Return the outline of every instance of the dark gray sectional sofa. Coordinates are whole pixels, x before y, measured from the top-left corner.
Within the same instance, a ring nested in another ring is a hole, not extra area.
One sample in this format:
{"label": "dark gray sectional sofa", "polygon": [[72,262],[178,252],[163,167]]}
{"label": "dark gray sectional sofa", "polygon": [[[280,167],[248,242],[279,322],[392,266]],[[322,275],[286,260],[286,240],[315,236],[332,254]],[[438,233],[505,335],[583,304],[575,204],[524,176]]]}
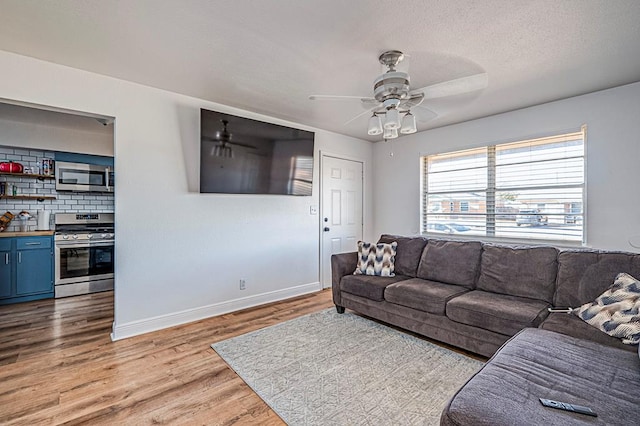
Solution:
{"label": "dark gray sectional sofa", "polygon": [[[623,419],[629,424],[640,424],[640,361],[636,347],[624,344],[570,314],[548,312],[548,307],[577,307],[593,300],[609,287],[621,271],[640,278],[640,254],[587,250],[560,250],[554,247],[504,245],[490,243],[382,235],[380,242],[398,242],[394,277],[353,275],[357,261],[357,252],[332,256],[333,299],[339,313],[348,308],[365,315],[451,345],[492,358],[452,399],[442,417],[442,425],[563,424],[624,424]],[[546,408],[538,402],[538,397],[589,406],[599,413],[597,418]]]}

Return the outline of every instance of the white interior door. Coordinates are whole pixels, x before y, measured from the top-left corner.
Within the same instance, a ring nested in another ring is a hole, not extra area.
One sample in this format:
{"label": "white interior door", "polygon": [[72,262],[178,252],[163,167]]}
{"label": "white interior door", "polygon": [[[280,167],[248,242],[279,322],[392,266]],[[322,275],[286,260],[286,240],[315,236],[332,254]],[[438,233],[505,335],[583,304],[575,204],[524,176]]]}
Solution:
{"label": "white interior door", "polygon": [[321,220],[322,238],[321,279],[323,288],[331,287],[331,254],[349,252],[357,250],[357,242],[362,239],[363,233],[363,163],[355,161],[322,155],[322,203],[321,207],[322,213]]}

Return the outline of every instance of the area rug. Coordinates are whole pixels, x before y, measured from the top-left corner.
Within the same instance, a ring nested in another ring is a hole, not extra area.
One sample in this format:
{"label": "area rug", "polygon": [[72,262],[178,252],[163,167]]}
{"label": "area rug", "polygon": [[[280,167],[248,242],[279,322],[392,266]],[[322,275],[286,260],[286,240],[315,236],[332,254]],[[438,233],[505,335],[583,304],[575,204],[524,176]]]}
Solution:
{"label": "area rug", "polygon": [[289,425],[437,425],[442,411],[448,400],[484,363],[351,313],[337,314],[334,309],[327,309],[253,332],[210,345],[244,381]]}

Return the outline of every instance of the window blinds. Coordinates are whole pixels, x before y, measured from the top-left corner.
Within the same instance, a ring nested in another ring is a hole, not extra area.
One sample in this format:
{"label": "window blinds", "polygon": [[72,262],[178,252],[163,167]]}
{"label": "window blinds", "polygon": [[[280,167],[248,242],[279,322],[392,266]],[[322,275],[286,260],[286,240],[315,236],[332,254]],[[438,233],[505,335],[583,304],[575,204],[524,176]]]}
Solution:
{"label": "window blinds", "polygon": [[583,242],[585,173],[584,168],[584,129],[578,132],[517,142],[494,145],[468,150],[430,155],[422,158],[422,231],[510,239],[526,239],[571,242]]}

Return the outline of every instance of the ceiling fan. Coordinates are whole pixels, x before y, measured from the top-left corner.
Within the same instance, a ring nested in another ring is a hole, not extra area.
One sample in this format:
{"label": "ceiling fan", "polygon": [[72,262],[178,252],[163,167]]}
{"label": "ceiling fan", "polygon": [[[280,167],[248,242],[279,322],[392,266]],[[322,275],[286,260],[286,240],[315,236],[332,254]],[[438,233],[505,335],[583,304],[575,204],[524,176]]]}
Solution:
{"label": "ceiling fan", "polygon": [[225,119],[219,120],[223,125],[222,130],[217,130],[214,137],[202,136],[202,141],[213,142],[216,144],[212,147],[210,154],[211,156],[227,158],[234,158],[234,153],[232,147],[229,145],[234,145],[252,149],[257,149],[257,147],[250,145],[231,141],[233,135],[229,131],[227,127],[229,123],[229,121]]}
{"label": "ceiling fan", "polygon": [[[429,99],[436,99],[468,93],[484,89],[488,84],[487,73],[481,73],[443,82],[414,90],[410,89],[410,79],[408,73],[396,70],[397,65],[404,59],[405,55],[401,51],[395,50],[383,52],[378,58],[380,63],[387,67],[387,71],[374,80],[373,97],[361,96],[349,96],[315,95],[309,96],[309,100],[357,100],[368,110],[346,122],[345,125],[350,123],[366,114],[372,114],[369,120],[368,134],[373,136],[383,134],[384,139],[398,138],[398,133],[408,134],[417,132],[416,115],[420,121],[427,121],[434,118],[439,114],[420,104]],[[384,123],[381,118],[384,117]]]}

